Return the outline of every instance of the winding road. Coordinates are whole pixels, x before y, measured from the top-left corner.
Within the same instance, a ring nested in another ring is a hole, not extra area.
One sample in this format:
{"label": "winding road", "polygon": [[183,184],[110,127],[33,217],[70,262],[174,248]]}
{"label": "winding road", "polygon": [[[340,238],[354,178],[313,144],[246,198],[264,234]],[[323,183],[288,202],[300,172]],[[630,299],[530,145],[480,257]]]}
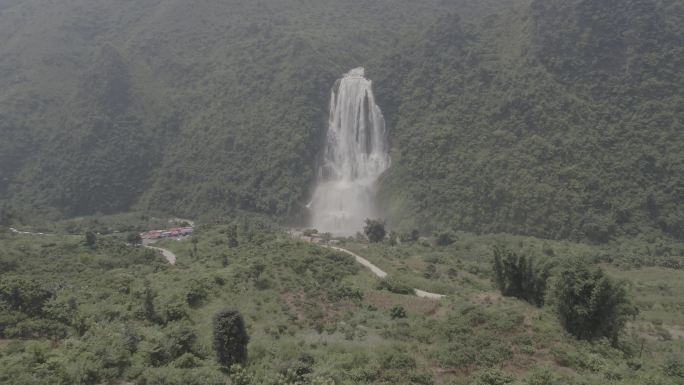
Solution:
{"label": "winding road", "polygon": [[[373,274],[379,278],[385,278],[389,275],[384,271],[366,259],[346,249],[340,247],[317,244],[322,247],[331,249],[345,253],[354,257],[356,262],[368,268]],[[419,297],[437,300],[441,299],[445,297],[445,295],[434,293],[429,292],[414,288],[414,294]]]}
{"label": "winding road", "polygon": [[[355,258],[355,261],[367,268],[376,276],[381,279],[386,278],[388,274],[368,260],[349,250],[339,247],[320,244],[312,242],[308,242],[322,247],[327,248],[348,254]],[[167,249],[153,246],[144,243],[143,246],[149,249],[161,252],[170,265],[175,265],[177,257],[173,252]],[[414,288],[414,294],[419,297],[437,300],[444,298],[445,295],[429,292]],[[36,233],[20,231],[14,228],[10,228],[10,231],[17,234],[34,235],[46,235],[43,233]],[[290,231],[290,234],[306,242],[299,234]]]}
{"label": "winding road", "polygon": [[147,245],[144,245],[144,247],[150,249],[158,251],[160,251],[164,257],[165,257],[169,264],[174,265],[175,265],[177,257],[174,253],[166,249]]}
{"label": "winding road", "polygon": [[[366,259],[346,249],[334,246],[323,245],[319,244],[322,247],[331,249],[348,254],[355,258],[356,262],[367,268],[376,276],[381,279],[385,278],[389,275],[384,271]],[[175,254],[169,250],[163,248],[145,245],[145,247],[153,250],[160,251],[164,257],[165,257],[169,264],[174,265],[176,262],[177,258]],[[437,300],[444,298],[445,295],[429,292],[418,289],[413,289],[415,295],[419,297]]]}

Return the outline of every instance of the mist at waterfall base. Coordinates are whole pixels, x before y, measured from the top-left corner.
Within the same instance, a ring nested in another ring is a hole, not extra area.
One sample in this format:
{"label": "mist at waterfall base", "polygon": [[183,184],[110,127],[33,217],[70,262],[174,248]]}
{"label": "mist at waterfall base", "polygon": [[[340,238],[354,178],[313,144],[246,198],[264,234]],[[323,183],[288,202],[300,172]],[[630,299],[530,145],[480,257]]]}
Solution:
{"label": "mist at waterfall base", "polygon": [[308,206],[311,210],[311,226],[321,232],[328,232],[338,235],[351,235],[363,229],[365,219],[377,217],[379,213],[375,201],[377,179],[390,165],[385,122],[380,108],[376,105],[372,89],[372,82],[365,78],[364,68],[356,68],[347,73],[334,84],[331,94],[329,123],[322,160],[318,172],[318,180],[312,200]]}

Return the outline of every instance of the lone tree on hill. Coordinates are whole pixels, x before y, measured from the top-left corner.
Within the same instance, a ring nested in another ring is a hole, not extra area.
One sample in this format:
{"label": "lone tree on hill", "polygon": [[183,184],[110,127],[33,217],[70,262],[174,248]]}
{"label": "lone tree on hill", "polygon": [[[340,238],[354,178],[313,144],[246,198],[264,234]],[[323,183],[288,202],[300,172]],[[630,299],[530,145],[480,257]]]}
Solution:
{"label": "lone tree on hill", "polygon": [[385,227],[385,222],[381,220],[377,219],[366,219],[364,229],[364,233],[368,238],[370,242],[375,243],[380,242],[384,239],[386,234]]}
{"label": "lone tree on hill", "polygon": [[570,263],[559,272],[558,279],[554,287],[553,298],[560,321],[564,328],[578,339],[594,340],[606,337],[615,345],[618,341],[619,334],[629,319],[633,319],[638,313],[638,309],[633,305],[628,296],[624,283],[612,280],[599,268],[590,268],[585,262],[577,260]]}
{"label": "lone tree on hill", "polygon": [[547,281],[551,273],[551,265],[547,263],[537,263],[534,258],[516,254],[516,253],[504,248],[497,247],[494,249],[493,268],[496,285],[504,296],[512,296],[526,301],[537,306],[542,306],[544,302],[547,285]]}
{"label": "lone tree on hill", "polygon": [[239,311],[232,309],[226,309],[218,312],[214,317],[213,324],[214,348],[216,350],[218,362],[225,366],[229,367],[234,364],[244,363],[247,358],[247,345],[249,341],[249,337],[247,334],[243,318]]}
{"label": "lone tree on hill", "polygon": [[96,234],[92,231],[87,231],[85,234],[85,242],[88,246],[92,247],[96,244],[97,238]]}

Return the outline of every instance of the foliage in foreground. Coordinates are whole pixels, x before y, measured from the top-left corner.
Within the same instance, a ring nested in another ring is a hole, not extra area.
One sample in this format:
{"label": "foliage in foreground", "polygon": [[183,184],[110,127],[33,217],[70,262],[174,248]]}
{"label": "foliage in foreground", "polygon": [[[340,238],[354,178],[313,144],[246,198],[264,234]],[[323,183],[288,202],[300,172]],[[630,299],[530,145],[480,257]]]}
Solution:
{"label": "foliage in foreground", "polygon": [[522,299],[537,306],[543,306],[546,293],[547,281],[551,273],[551,265],[545,262],[536,260],[532,257],[527,257],[501,247],[494,247],[493,267],[495,282],[498,288],[504,296],[510,296]]}
{"label": "foliage in foreground", "polygon": [[[224,385],[227,380],[244,385],[300,385],[304,384],[373,385],[492,384],[496,383],[586,385],[676,384],[681,372],[682,340],[646,341],[643,357],[639,358],[640,340],[628,334],[616,349],[603,341],[582,342],[563,332],[553,312],[492,293],[490,262],[491,244],[503,244],[520,255],[535,255],[535,251],[554,249],[556,254],[569,254],[571,250],[587,251],[583,246],[549,242],[505,236],[476,236],[460,233],[453,245],[436,247],[433,242],[409,242],[399,245],[340,242],[375,262],[381,253],[389,257],[376,262],[390,273],[389,286],[377,291],[378,280],[358,265],[350,256],[294,240],[257,220],[198,226],[194,238],[182,242],[164,241],[159,245],[178,253],[178,264],[172,267],[153,251],[126,244],[124,235],[99,235],[93,247],[82,244],[83,236],[31,237],[0,233],[0,279],[4,293],[20,292],[21,303],[12,305],[11,319],[3,319],[5,337],[0,340],[0,382],[21,385],[91,385],[122,380],[142,385]],[[241,310],[249,337],[248,360],[226,372],[214,354],[212,317],[228,306]],[[650,280],[645,273],[668,274],[668,281],[640,288],[658,294],[671,288],[671,302],[662,301],[650,311],[664,318],[663,328],[670,328],[681,320],[674,282],[682,271],[656,267],[645,270],[628,268],[618,272]],[[387,291],[434,282],[452,290],[445,300],[433,301]],[[37,327],[41,321],[62,327]],[[13,296],[3,293],[2,306]],[[430,270],[430,278],[423,278],[422,271]],[[25,339],[15,332],[25,330]]]}
{"label": "foliage in foreground", "polygon": [[235,364],[243,364],[247,359],[247,345],[249,341],[249,337],[246,332],[244,320],[241,314],[236,309],[225,309],[216,314],[213,322],[214,348],[217,355],[218,362],[225,366],[229,367]]}
{"label": "foliage in foreground", "polygon": [[628,297],[626,284],[612,279],[606,275],[602,269],[589,266],[581,260],[571,262],[559,271],[553,290],[554,304],[561,323],[568,332],[580,339],[595,340],[601,338],[608,338],[613,344],[617,344],[619,334],[624,328],[627,322],[632,319],[638,314],[638,310]]}

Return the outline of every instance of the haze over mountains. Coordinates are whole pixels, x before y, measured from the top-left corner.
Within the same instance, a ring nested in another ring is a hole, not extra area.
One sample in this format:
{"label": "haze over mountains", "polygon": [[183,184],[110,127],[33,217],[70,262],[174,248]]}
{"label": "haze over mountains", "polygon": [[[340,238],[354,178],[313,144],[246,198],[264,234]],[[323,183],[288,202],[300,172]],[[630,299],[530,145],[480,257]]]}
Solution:
{"label": "haze over mountains", "polygon": [[561,239],[583,239],[601,243],[620,236],[684,237],[684,4],[676,0],[350,1],[250,1],[0,0],[0,203],[16,220],[37,215],[56,217],[150,209],[188,216],[244,210],[295,222],[306,217],[326,127],[331,84],[350,68],[364,65],[387,122],[393,165],[380,181],[385,212],[393,228],[431,230],[442,227],[479,232],[506,232]]}

